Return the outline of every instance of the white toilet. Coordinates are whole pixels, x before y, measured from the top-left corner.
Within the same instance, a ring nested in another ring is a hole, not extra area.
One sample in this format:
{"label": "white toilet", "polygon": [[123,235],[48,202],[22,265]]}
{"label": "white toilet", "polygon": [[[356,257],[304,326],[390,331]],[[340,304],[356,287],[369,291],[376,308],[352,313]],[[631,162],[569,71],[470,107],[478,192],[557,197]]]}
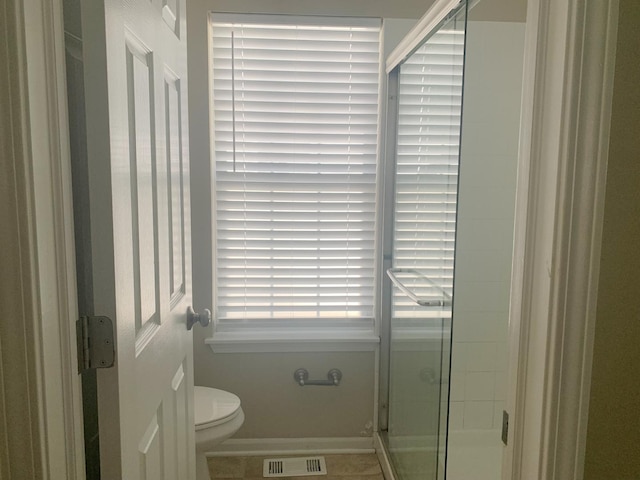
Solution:
{"label": "white toilet", "polygon": [[240,400],[236,395],[222,390],[199,386],[195,386],[194,396],[196,458],[196,480],[210,480],[205,453],[212,450],[215,446],[235,434],[242,425],[245,419]]}

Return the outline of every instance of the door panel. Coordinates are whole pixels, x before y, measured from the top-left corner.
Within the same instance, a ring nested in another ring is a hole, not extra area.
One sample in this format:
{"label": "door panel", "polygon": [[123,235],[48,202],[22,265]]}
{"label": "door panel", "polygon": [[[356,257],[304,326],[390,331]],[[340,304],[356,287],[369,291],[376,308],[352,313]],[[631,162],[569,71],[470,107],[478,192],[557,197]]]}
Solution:
{"label": "door panel", "polygon": [[[159,479],[164,478],[161,452],[162,436],[163,432],[158,421],[158,413],[153,417],[145,432],[139,442],[140,464],[140,478],[146,480]],[[160,411],[160,415],[163,413]]]}
{"label": "door panel", "polygon": [[129,149],[131,184],[132,246],[134,263],[133,268],[134,279],[136,331],[140,339],[140,331],[150,322],[157,323],[158,311],[156,257],[157,226],[156,217],[157,206],[155,184],[156,151],[154,141],[155,135],[153,113],[154,98],[152,74],[153,59],[152,54],[141,42],[135,39],[132,33],[126,32],[127,87],[129,127]]}
{"label": "door panel", "polygon": [[184,276],[185,276],[184,253],[184,215],[182,166],[181,129],[182,120],[181,113],[180,80],[169,70],[165,68],[165,108],[167,139],[168,200],[169,218],[169,251],[170,281],[171,307],[175,305],[185,293]]}
{"label": "door panel", "polygon": [[167,452],[168,458],[172,458],[175,463],[173,471],[175,471],[176,477],[174,478],[179,478],[180,472],[186,471],[189,457],[188,446],[188,410],[187,406],[188,400],[188,396],[185,372],[184,361],[174,376],[171,384],[172,388],[172,400],[173,404],[171,410],[173,413],[173,420],[175,427],[172,431],[174,432],[174,447],[172,452]]}
{"label": "door panel", "polygon": [[180,11],[179,11],[181,4],[178,0],[163,0],[163,7],[162,12],[163,18],[168,27],[179,37],[180,35]]}
{"label": "door panel", "polygon": [[[91,274],[95,287],[91,293],[94,310],[88,314],[106,315],[114,320],[116,331],[116,364],[114,369],[98,371],[98,403],[101,479],[193,479],[195,475],[195,439],[193,409],[192,335],[186,328],[186,311],[191,301],[188,145],[186,86],[186,42],[184,22],[179,13],[184,10],[184,0],[165,1],[161,0],[82,0],[83,42],[86,93],[89,199],[91,242]],[[176,20],[172,26],[168,20],[172,11]]]}

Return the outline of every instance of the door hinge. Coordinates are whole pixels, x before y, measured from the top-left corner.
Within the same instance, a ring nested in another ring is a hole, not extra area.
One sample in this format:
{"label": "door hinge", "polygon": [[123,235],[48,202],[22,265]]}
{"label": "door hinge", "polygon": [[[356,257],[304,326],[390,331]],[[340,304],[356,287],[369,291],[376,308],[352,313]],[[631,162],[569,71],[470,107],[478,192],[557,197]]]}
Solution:
{"label": "door hinge", "polygon": [[78,372],[81,373],[89,369],[98,368],[108,368],[114,365],[115,354],[113,322],[108,317],[102,316],[84,316],[76,321],[76,332],[78,356]]}

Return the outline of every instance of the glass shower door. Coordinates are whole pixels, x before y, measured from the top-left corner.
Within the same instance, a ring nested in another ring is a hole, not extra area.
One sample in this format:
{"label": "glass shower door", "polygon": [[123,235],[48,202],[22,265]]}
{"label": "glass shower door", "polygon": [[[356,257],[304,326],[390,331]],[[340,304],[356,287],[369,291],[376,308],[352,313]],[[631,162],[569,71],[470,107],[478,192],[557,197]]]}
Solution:
{"label": "glass shower door", "polygon": [[419,47],[391,72],[392,84],[397,83],[397,123],[392,230],[392,266],[387,271],[393,290],[388,311],[390,330],[388,407],[387,431],[382,435],[396,475],[401,480],[432,480],[444,478],[446,448],[453,283],[461,119],[466,19],[466,4],[461,3],[423,42]]}

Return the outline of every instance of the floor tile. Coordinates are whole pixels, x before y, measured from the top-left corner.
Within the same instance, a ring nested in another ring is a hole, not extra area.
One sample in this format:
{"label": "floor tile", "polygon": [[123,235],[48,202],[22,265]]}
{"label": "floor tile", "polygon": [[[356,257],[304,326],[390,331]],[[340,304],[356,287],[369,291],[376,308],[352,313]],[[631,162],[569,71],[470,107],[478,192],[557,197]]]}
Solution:
{"label": "floor tile", "polygon": [[[263,479],[263,464],[264,460],[269,457],[253,456],[255,457],[246,457],[245,480],[257,478]],[[274,458],[273,456],[268,458]]]}
{"label": "floor tile", "polygon": [[227,479],[231,478],[236,479],[242,479],[245,475],[245,457],[236,456],[234,457],[214,457],[208,459],[209,472],[212,479]]}
{"label": "floor tile", "polygon": [[328,475],[337,476],[350,476],[357,475],[362,476],[377,475],[382,473],[376,454],[364,454],[350,455],[325,455]]}
{"label": "floor tile", "polygon": [[[333,454],[331,455],[324,455],[327,468],[327,476],[280,477],[284,480],[384,480],[376,454]],[[263,456],[252,456],[242,457],[238,456],[222,457],[212,457],[207,460],[212,480],[226,479],[263,480],[263,463],[266,458],[292,458],[288,455],[272,455],[267,457]],[[314,456],[310,455],[299,455],[293,457]]]}

